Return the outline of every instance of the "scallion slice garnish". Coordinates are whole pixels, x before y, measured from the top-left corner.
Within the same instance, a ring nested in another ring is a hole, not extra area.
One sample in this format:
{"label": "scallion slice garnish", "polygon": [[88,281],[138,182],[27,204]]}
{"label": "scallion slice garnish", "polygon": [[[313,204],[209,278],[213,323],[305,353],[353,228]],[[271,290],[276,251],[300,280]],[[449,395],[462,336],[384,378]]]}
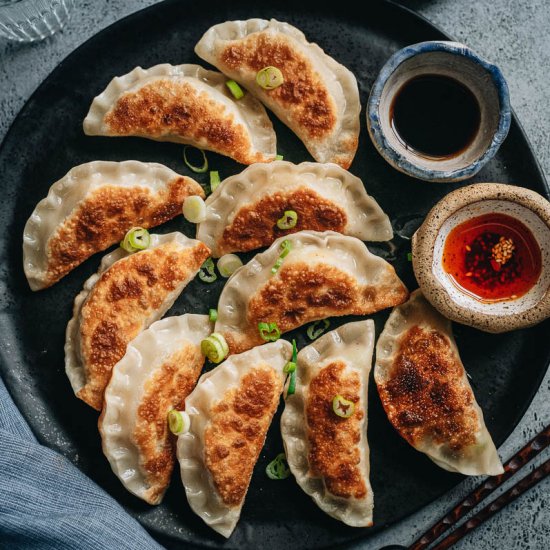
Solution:
{"label": "scallion slice garnish", "polygon": [[279,339],[281,334],[276,322],[272,322],[268,323],[264,322],[260,322],[258,325],[258,329],[261,337],[264,341],[273,342]]}
{"label": "scallion slice garnish", "polygon": [[123,240],[120,244],[120,247],[130,253],[133,253],[138,251],[147,249],[150,245],[151,239],[149,232],[145,229],[140,227],[134,227],[129,230],[126,234]]}
{"label": "scallion slice garnish", "polygon": [[279,480],[286,479],[290,474],[290,470],[286,458],[285,453],[281,453],[276,456],[276,458],[270,462],[266,468],[266,474],[270,479],[275,480]]}
{"label": "scallion slice garnish", "polygon": [[344,418],[349,418],[353,413],[355,409],[355,404],[351,401],[346,399],[341,395],[337,394],[332,401],[332,408],[334,413],[338,416]]}
{"label": "scallion slice garnish", "polygon": [[212,194],[219,185],[221,181],[220,179],[219,172],[217,171],[210,171],[210,184],[211,192]]}
{"label": "scallion slice garnish", "polygon": [[280,249],[281,251],[279,256],[283,259],[288,255],[291,250],[292,246],[290,240],[286,239],[282,241]]}
{"label": "scallion slice garnish", "polygon": [[[316,321],[308,327],[307,332],[306,330],[307,335],[311,340],[315,340],[317,338],[322,334],[328,329],[330,325],[330,321],[327,319],[323,319],[325,320]],[[322,323],[323,325],[322,327],[318,326]]]}
{"label": "scallion slice garnish", "polygon": [[189,415],[185,411],[171,410],[168,414],[168,423],[170,431],[175,435],[180,435],[189,431],[191,422]]}
{"label": "scallion slice garnish", "polygon": [[296,369],[296,363],[292,361],[290,361],[284,366],[283,371],[286,375],[287,374],[293,373]]}
{"label": "scallion slice garnish", "polygon": [[275,160],[283,160],[284,158],[284,156],[283,155],[279,155],[279,154],[275,156]]}
{"label": "scallion slice garnish", "polygon": [[275,263],[271,270],[272,274],[275,274],[281,266],[285,257],[288,255],[292,247],[291,242],[287,239],[282,241],[280,248],[280,253],[279,257]]}
{"label": "scallion slice garnish", "polygon": [[237,255],[233,254],[227,254],[218,259],[217,266],[219,271],[223,278],[227,278],[231,276],[237,269],[243,265],[243,263]]}
{"label": "scallion slice garnish", "polygon": [[215,332],[201,342],[201,353],[213,363],[220,363],[228,354],[229,350],[227,342],[222,334]]}
{"label": "scallion slice garnish", "polygon": [[276,67],[272,66],[267,66],[259,71],[256,76],[256,83],[261,87],[266,90],[270,90],[274,89],[283,84],[284,78],[281,70]]}
{"label": "scallion slice garnish", "polygon": [[290,379],[287,391],[287,396],[295,393],[296,379],[296,371],[294,371],[290,373]]}
{"label": "scallion slice garnish", "polygon": [[210,322],[214,322],[217,321],[218,315],[217,309],[209,309],[209,320]]}
{"label": "scallion slice garnish", "polygon": [[[205,153],[203,150],[190,146],[184,146],[183,158],[185,163],[189,169],[196,173],[205,173],[208,169],[208,161]],[[201,154],[203,158],[203,162],[202,166],[195,166],[188,160],[187,153],[189,149],[197,151]]]}
{"label": "scallion slice garnish", "polygon": [[296,380],[297,358],[297,346],[294,338],[292,341],[292,348],[293,348],[291,360],[287,363],[283,369],[284,372],[289,374],[289,383],[287,391],[287,397],[295,393]]}
{"label": "scallion slice garnish", "polygon": [[410,263],[412,260],[412,252],[409,252],[407,255],[407,259]]}
{"label": "scallion slice garnish", "polygon": [[200,280],[207,283],[211,283],[217,280],[217,276],[215,272],[215,266],[212,258],[208,258],[202,265],[199,272],[199,276]]}
{"label": "scallion slice garnish", "polygon": [[183,204],[182,211],[184,216],[186,220],[192,223],[199,223],[203,222],[206,218],[207,214],[207,210],[205,202],[200,196],[194,195],[186,198]]}
{"label": "scallion slice garnish", "polygon": [[236,99],[241,99],[244,95],[244,93],[238,83],[233,80],[228,80],[227,82],[226,80],[226,85],[232,94],[235,98]]}
{"label": "scallion slice garnish", "polygon": [[286,210],[281,218],[277,220],[277,227],[282,230],[294,228],[297,225],[298,215],[295,210]]}

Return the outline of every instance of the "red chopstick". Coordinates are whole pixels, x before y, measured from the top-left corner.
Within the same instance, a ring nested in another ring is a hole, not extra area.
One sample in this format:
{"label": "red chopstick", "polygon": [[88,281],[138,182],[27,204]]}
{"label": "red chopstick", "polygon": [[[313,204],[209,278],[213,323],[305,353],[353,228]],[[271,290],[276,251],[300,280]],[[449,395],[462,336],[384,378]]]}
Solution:
{"label": "red chopstick", "polygon": [[[410,546],[408,550],[423,550],[462,518],[494,491],[541,452],[550,445],[550,425],[544,429],[504,464],[504,473],[489,478],[474,490],[452,510],[423,534]],[[526,490],[542,480],[550,471],[549,461],[547,461],[530,474],[483,509],[439,543],[434,549],[442,550],[448,547],[516,498]]]}

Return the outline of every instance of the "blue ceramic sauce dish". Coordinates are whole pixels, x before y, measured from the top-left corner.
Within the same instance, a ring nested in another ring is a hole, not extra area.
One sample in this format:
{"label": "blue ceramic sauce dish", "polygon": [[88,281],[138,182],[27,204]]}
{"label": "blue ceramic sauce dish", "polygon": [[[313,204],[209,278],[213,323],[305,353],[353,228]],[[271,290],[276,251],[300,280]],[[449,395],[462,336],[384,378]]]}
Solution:
{"label": "blue ceramic sauce dish", "polygon": [[511,109],[507,83],[499,68],[483,59],[463,44],[446,41],[428,41],[409,46],[398,51],[388,60],[378,75],[370,94],[367,110],[367,124],[370,137],[379,153],[396,169],[415,178],[431,182],[446,182],[459,181],[473,176],[495,155],[508,133],[511,121]]}

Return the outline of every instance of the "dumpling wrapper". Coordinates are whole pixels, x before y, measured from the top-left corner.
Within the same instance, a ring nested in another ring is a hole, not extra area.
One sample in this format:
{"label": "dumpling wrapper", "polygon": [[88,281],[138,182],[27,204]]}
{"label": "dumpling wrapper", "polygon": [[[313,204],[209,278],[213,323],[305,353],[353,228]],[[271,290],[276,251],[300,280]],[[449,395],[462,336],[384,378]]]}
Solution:
{"label": "dumpling wrapper", "polygon": [[[251,19],[243,21],[228,21],[211,27],[196,44],[195,51],[199,56],[242,85],[263,103],[299,137],[317,162],[333,162],[345,168],[350,166],[357,150],[360,127],[360,103],[357,81],[353,73],[330,57],[316,44],[308,42],[302,32],[289,24],[275,20]],[[265,90],[256,83],[256,74],[266,66],[275,66],[283,73],[284,83],[275,89]]]}
{"label": "dumpling wrapper", "polygon": [[190,506],[211,528],[227,538],[231,535],[239,519],[254,467],[264,444],[267,432],[277,408],[286,376],[283,372],[284,365],[291,359],[292,347],[289,342],[281,339],[255,348],[242,354],[232,356],[220,365],[202,376],[196,387],[186,400],[186,410],[191,420],[190,431],[178,437],[177,451],[182,480]]}
{"label": "dumpling wrapper", "polygon": [[168,412],[173,409],[183,410],[186,398],[195,386],[201,372],[205,359],[200,349],[200,342],[211,333],[211,325],[206,315],[185,314],[181,316],[168,317],[154,323],[129,343],[125,355],[113,368],[111,379],[105,391],[103,409],[98,425],[102,440],[103,451],[115,473],[127,490],[150,504],[160,504],[169,484],[176,459],[176,437],[171,434],[167,421]]}
{"label": "dumpling wrapper", "polygon": [[226,85],[227,78],[220,73],[192,64],[177,65],[161,64],[148,69],[136,68],[127,74],[113,79],[102,93],[94,99],[83,124],[84,132],[88,135],[111,136],[137,136],[155,140],[187,144],[228,156],[243,164],[272,161],[276,154],[276,137],[270,120],[262,104],[249,94],[238,100],[234,98]]}
{"label": "dumpling wrapper", "polygon": [[[222,291],[218,305],[218,317],[214,330],[223,334],[232,353],[237,353],[262,343],[258,328],[259,322],[276,323],[282,334],[307,323],[333,316],[352,315],[366,315],[404,302],[408,297],[408,291],[390,264],[381,258],[372,254],[360,240],[334,232],[301,231],[278,239],[264,252],[258,254],[231,276]],[[280,254],[281,244],[285,239],[291,242],[291,250],[276,273],[271,272]]]}
{"label": "dumpling wrapper", "polygon": [[[296,392],[285,399],[285,407],[281,421],[281,432],[289,466],[299,485],[314,501],[327,514],[353,527],[367,527],[372,525],[373,509],[373,494],[369,477],[370,470],[369,447],[367,439],[368,383],[374,345],[374,324],[372,319],[346,324],[324,335],[299,352],[296,373]],[[353,414],[348,418],[341,418],[334,413],[332,406],[333,397],[340,395],[355,404]]]}
{"label": "dumpling wrapper", "polygon": [[[268,164],[262,163],[252,165],[240,173],[224,180],[206,200],[207,210],[206,220],[197,226],[197,237],[210,247],[215,258],[227,253],[248,251],[271,245],[276,238],[302,230],[331,230],[356,237],[364,241],[385,241],[393,238],[392,227],[388,217],[373,198],[368,195],[361,180],[337,165],[306,162],[297,165],[284,161],[276,161]],[[293,229],[282,230],[277,227],[277,222],[286,210],[293,210],[298,214],[297,224]]]}
{"label": "dumpling wrapper", "polygon": [[151,246],[147,249],[130,255],[121,248],[103,257],[99,271],[86,281],[83,290],[76,296],[72,318],[67,325],[65,351],[65,362],[66,372],[76,395],[98,411],[102,408],[104,390],[110,379],[112,367],[125,355],[127,344],[143,330],[162,317],[171,306],[187,284],[191,281],[209,255],[209,247],[198,241],[190,239],[178,232],[164,235],[151,235]]}
{"label": "dumpling wrapper", "polygon": [[46,198],[40,201],[26,223],[23,236],[23,261],[25,273],[32,291],[50,287],[89,257],[121,241],[129,229],[136,226],[150,228],[161,224],[180,214],[183,202],[191,195],[205,196],[202,187],[193,179],[179,174],[160,164],[135,161],[114,162],[104,161],[93,161],[73,168],[61,179],[52,185]]}
{"label": "dumpling wrapper", "polygon": [[498,475],[504,471],[495,446],[485,424],[482,411],[476,401],[459,354],[452,332],[450,321],[437,312],[417,289],[408,301],[393,310],[377,343],[374,376],[383,405],[390,421],[401,436],[416,449],[422,452],[443,469],[468,475]]}

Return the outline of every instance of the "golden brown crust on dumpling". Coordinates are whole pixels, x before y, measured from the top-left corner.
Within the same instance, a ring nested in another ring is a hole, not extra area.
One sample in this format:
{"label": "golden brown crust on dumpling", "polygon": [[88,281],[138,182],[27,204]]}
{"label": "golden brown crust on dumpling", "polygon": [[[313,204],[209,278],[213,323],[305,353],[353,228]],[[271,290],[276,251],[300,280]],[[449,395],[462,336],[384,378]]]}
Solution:
{"label": "golden brown crust on dumpling", "polygon": [[255,73],[268,66],[274,66],[280,69],[284,78],[284,83],[275,89],[267,91],[271,100],[277,102],[307,133],[312,140],[322,139],[331,133],[335,127],[337,119],[337,108],[309,59],[294,48],[291,40],[283,34],[274,34],[257,32],[227,46],[222,52],[220,58],[221,64],[232,71],[245,69]]}
{"label": "golden brown crust on dumpling", "polygon": [[185,400],[196,384],[204,363],[204,357],[197,346],[188,344],[167,359],[145,386],[137,412],[137,420],[133,435],[134,440],[142,460],[141,466],[146,473],[146,482],[149,488],[143,497],[151,504],[158,503],[169,484],[175,461],[175,447],[176,439],[168,430],[167,415],[171,409],[181,410],[185,409]]}
{"label": "golden brown crust on dumpling", "polygon": [[211,421],[205,431],[204,439],[205,451],[205,463],[213,479],[214,484],[224,504],[231,507],[239,506],[245,497],[255,465],[264,443],[267,431],[277,407],[282,389],[282,380],[271,367],[260,366],[243,376],[239,388],[227,391],[219,402],[212,409]]}
{"label": "golden brown crust on dumpling", "polygon": [[48,242],[48,268],[45,287],[51,286],[90,256],[122,240],[125,234],[131,227],[138,226],[146,228],[154,227],[171,219],[180,213],[183,202],[187,196],[198,195],[204,198],[204,192],[199,184],[188,178],[181,176],[169,182],[165,189],[154,195],[149,189],[137,186],[132,188],[110,185],[102,186],[93,192],[89,196],[64,222],[61,228]]}
{"label": "golden brown crust on dumpling", "polygon": [[408,291],[395,274],[392,267],[387,282],[370,287],[359,286],[353,277],[332,265],[324,264],[310,265],[306,263],[293,262],[289,267],[284,265],[279,269],[278,276],[270,279],[250,300],[248,305],[247,320],[251,330],[245,339],[237,341],[228,333],[223,333],[232,353],[238,353],[262,342],[257,329],[258,322],[276,322],[281,332],[287,332],[309,322],[332,316],[349,315],[366,315],[402,303],[408,299]]}
{"label": "golden brown crust on dumpling", "polygon": [[210,254],[208,247],[202,243],[190,248],[181,249],[176,243],[169,243],[134,254],[116,263],[109,269],[103,273],[92,289],[80,312],[80,346],[83,364],[86,365],[86,385],[77,393],[78,397],[96,409],[101,411],[104,390],[110,378],[112,368],[124,355],[127,345],[144,327],[145,323],[161,305],[169,293],[198,269]]}
{"label": "golden brown crust on dumpling", "polygon": [[[279,192],[263,198],[254,204],[241,208],[230,225],[224,230],[222,238],[218,244],[221,256],[229,251],[248,251],[270,245],[276,238],[305,229],[319,231],[332,230],[343,233],[347,223],[347,216],[345,210],[332,202],[325,199],[310,189],[300,188],[290,193],[283,193]],[[282,230],[277,227],[277,221],[283,214],[285,210],[294,210],[298,216],[297,224],[293,229]]]}
{"label": "golden brown crust on dumpling", "polygon": [[399,341],[399,353],[391,368],[391,379],[385,384],[378,384],[378,391],[389,419],[402,436],[413,446],[417,446],[426,440],[448,445],[454,452],[476,443],[476,433],[479,428],[478,415],[473,407],[474,399],[471,389],[462,383],[463,366],[452,348],[448,337],[435,330],[427,330],[414,325]]}
{"label": "golden brown crust on dumpling", "polygon": [[231,157],[244,164],[266,161],[262,153],[250,154],[252,145],[244,127],[234,119],[233,114],[227,114],[224,106],[211,101],[206,92],[197,92],[195,88],[187,83],[164,79],[147,84],[134,92],[127,92],[122,95],[113,108],[105,117],[105,122],[112,134],[119,135],[146,135],[153,138],[169,134],[178,136],[184,139],[207,144],[207,148]]}
{"label": "golden brown crust on dumpling", "polygon": [[[306,407],[306,418],[308,426],[309,461],[313,476],[324,478],[327,489],[334,495],[344,498],[364,498],[368,490],[360,468],[361,454],[358,446],[361,440],[361,425],[364,415],[364,405],[360,401],[361,381],[358,372],[346,372],[345,364],[341,362],[334,362],[322,368],[310,382]],[[333,413],[332,402],[335,395],[340,395],[355,404],[354,413],[348,418],[342,418]]]}

